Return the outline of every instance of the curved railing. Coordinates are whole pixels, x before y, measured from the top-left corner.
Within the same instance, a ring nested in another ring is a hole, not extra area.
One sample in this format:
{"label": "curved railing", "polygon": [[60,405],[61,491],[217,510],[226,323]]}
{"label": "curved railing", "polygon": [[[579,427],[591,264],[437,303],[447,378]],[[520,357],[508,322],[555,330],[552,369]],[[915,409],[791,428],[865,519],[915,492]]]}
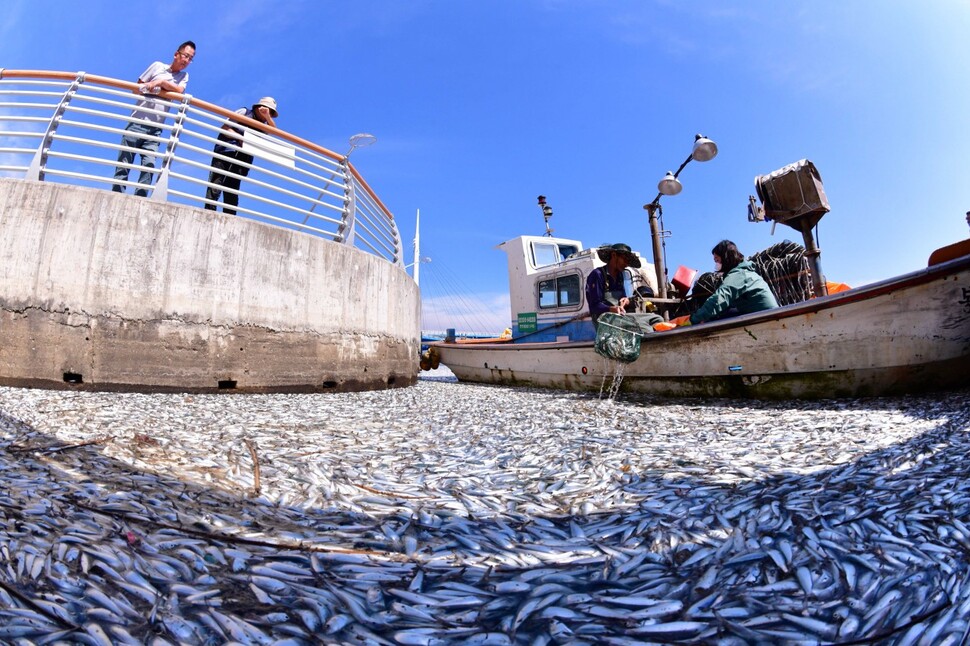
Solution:
{"label": "curved railing", "polygon": [[123,135],[138,97],[134,83],[85,73],[0,69],[0,176],[110,189],[114,183],[137,189],[140,171],[149,170],[155,177],[147,199],[199,206],[222,206],[205,198],[214,147],[221,128],[229,118],[245,126],[241,147],[221,141],[227,147],[243,150],[254,157],[248,177],[243,178],[236,210],[240,216],[324,237],[365,250],[403,267],[401,239],[392,214],[344,156],[275,128],[268,127],[187,94],[163,93],[161,104],[168,108],[161,131],[155,169],[142,168],[137,150],[127,183],[113,178]]}

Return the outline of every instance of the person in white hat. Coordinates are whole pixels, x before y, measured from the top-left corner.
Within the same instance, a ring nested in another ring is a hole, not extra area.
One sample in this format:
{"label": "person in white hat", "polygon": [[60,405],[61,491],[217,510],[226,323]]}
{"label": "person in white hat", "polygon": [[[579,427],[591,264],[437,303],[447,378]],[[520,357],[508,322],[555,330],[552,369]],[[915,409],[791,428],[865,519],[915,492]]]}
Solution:
{"label": "person in white hat", "polygon": [[[220,142],[214,146],[214,156],[211,163],[212,169],[208,180],[210,184],[206,192],[205,210],[215,210],[221,193],[224,197],[223,213],[235,215],[238,204],[238,192],[242,178],[248,176],[249,166],[253,161],[253,156],[242,151],[242,125],[232,125],[228,120],[218,138]],[[271,97],[262,97],[250,108],[239,108],[236,113],[272,127],[276,125],[274,119],[278,116],[276,100]]]}

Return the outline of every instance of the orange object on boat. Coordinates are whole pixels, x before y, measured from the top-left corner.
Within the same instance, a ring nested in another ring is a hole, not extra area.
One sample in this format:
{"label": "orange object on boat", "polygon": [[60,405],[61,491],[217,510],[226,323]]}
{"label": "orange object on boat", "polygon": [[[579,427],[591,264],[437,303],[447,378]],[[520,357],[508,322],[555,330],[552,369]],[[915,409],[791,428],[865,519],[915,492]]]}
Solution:
{"label": "orange object on boat", "polygon": [[826,285],[827,293],[831,295],[837,293],[849,290],[851,287],[844,283],[838,283],[834,282],[826,281]]}
{"label": "orange object on boat", "polygon": [[935,250],[930,256],[928,262],[928,266],[932,266],[970,254],[970,238]]}
{"label": "orange object on boat", "polygon": [[693,283],[694,278],[698,271],[684,266],[679,266],[671,281],[681,295],[684,296],[688,293]]}
{"label": "orange object on boat", "polygon": [[460,344],[476,344],[499,343],[507,343],[512,341],[511,335],[508,337],[503,336],[499,337],[479,338],[460,338],[456,339],[455,343]]}
{"label": "orange object on boat", "polygon": [[656,331],[667,331],[675,328],[687,323],[689,319],[689,315],[684,315],[670,320],[669,322],[662,322],[654,324],[653,329]]}

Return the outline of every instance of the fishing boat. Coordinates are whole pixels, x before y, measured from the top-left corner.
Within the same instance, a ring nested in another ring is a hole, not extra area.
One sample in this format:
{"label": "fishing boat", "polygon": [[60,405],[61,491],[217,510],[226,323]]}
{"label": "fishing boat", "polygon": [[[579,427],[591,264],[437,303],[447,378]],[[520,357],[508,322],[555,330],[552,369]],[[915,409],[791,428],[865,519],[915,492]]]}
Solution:
{"label": "fishing boat", "polygon": [[[546,236],[521,236],[499,245],[508,255],[512,339],[484,343],[438,342],[429,347],[431,364],[446,364],[459,381],[601,392],[606,384],[620,391],[666,396],[778,399],[861,397],[970,387],[970,239],[933,251],[926,268],[863,286],[830,294],[811,231],[830,208],[816,167],[806,159],[755,179],[760,205],[752,197],[748,206],[749,220],[784,224],[801,232],[805,243],[795,255],[796,275],[765,276],[782,307],[704,324],[654,332],[650,330],[620,332],[635,336],[640,352],[630,363],[617,362],[600,342],[583,292],[588,274],[603,263],[595,249],[585,248],[579,240],[553,237],[548,227]],[[682,279],[667,282],[658,248],[658,198],[644,207],[651,217],[655,262],[642,261],[640,271],[627,269],[627,295],[645,294],[642,304],[667,319],[685,312],[691,302]],[[779,277],[806,290],[783,290]],[[668,190],[678,191],[676,175],[668,174]]]}

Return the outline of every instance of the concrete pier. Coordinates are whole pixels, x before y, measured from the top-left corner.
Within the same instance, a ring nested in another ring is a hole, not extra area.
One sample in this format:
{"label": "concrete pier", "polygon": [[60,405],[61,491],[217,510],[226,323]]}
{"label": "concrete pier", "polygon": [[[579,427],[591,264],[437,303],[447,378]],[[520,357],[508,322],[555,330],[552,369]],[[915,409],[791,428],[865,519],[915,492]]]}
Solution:
{"label": "concrete pier", "polygon": [[420,334],[420,298],[417,286],[401,267],[351,247],[300,232],[193,207],[69,185],[0,178],[0,384],[104,390],[289,392],[340,391],[408,386],[416,383]]}

